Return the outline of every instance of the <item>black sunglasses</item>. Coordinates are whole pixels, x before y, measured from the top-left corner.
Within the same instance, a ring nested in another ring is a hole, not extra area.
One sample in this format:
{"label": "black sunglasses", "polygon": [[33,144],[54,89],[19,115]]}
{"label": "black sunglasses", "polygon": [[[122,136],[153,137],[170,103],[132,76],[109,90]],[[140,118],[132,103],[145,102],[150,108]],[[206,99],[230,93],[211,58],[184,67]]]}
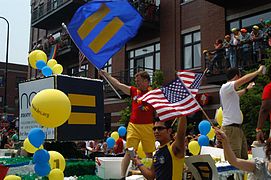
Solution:
{"label": "black sunglasses", "polygon": [[157,131],[155,130],[161,131],[165,129],[169,129],[167,127],[163,126],[155,126],[157,127],[153,127],[153,131]]}

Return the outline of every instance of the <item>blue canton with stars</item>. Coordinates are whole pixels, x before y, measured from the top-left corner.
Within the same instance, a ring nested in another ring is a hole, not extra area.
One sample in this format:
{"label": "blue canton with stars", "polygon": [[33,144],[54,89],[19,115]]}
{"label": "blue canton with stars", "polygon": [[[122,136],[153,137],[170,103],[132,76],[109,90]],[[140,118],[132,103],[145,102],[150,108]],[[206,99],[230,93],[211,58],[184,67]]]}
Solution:
{"label": "blue canton with stars", "polygon": [[162,91],[164,95],[170,103],[175,103],[181,101],[190,95],[189,93],[182,82],[178,77],[177,79],[172,82],[169,84],[161,88],[161,92]]}
{"label": "blue canton with stars", "polygon": [[193,82],[189,88],[192,89],[199,89],[200,83],[201,85],[201,81],[203,74],[201,73],[195,73],[195,78]]}

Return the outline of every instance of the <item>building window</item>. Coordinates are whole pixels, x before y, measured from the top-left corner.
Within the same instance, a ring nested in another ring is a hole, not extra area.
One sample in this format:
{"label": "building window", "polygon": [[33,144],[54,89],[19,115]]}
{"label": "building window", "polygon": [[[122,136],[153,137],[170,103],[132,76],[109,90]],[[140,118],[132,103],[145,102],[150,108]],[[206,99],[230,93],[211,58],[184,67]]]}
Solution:
{"label": "building window", "polygon": [[228,23],[228,27],[229,27],[228,31],[229,33],[232,28],[239,28],[237,29],[245,28],[250,31],[251,31],[253,25],[259,25],[260,28],[264,27],[263,26],[260,21],[260,19],[265,20],[269,20],[271,16],[271,11],[268,12],[260,13],[256,15],[251,16],[247,16],[244,18],[234,19],[236,20],[230,21]]}
{"label": "building window", "polygon": [[4,85],[4,76],[0,76],[0,87],[3,87]]}
{"label": "building window", "polygon": [[87,77],[88,73],[88,64],[84,64],[80,66],[80,69],[78,65],[70,68],[68,70],[68,75],[73,76],[83,77]]}
{"label": "building window", "polygon": [[0,96],[0,105],[3,106],[3,96]]}
{"label": "building window", "polygon": [[23,77],[16,77],[16,88],[20,87],[18,85],[23,82],[25,82],[26,79]]}
{"label": "building window", "polygon": [[112,73],[112,58],[110,58],[110,60],[104,65],[103,69],[110,74]]}
{"label": "building window", "polygon": [[17,105],[18,107],[19,102],[18,97],[15,97],[14,102],[16,107]]}
{"label": "building window", "polygon": [[160,42],[158,42],[150,45],[131,50],[127,52],[128,60],[129,77],[134,77],[135,74],[139,71],[144,70],[142,71],[147,71],[150,75],[152,77],[154,71],[156,70],[160,70]]}
{"label": "building window", "polygon": [[184,53],[183,60],[183,69],[189,69],[194,68],[201,67],[201,38],[200,31],[197,31],[193,32],[183,35],[183,55]]}

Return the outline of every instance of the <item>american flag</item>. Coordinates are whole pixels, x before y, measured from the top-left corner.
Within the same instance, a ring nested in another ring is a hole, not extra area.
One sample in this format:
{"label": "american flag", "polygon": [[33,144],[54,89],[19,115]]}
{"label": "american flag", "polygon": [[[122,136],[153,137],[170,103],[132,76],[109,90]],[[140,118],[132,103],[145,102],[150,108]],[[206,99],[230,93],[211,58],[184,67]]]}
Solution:
{"label": "american flag", "polygon": [[194,97],[195,97],[198,92],[200,84],[201,84],[201,80],[203,76],[203,73],[196,73],[189,71],[178,71],[177,74],[177,76],[181,79],[184,84],[188,89]]}
{"label": "american flag", "polygon": [[79,56],[78,60],[79,58],[79,68],[81,68],[81,66],[84,61],[85,59],[86,61],[86,56],[79,50],[78,56],[79,54],[78,58]]}
{"label": "american flag", "polygon": [[167,85],[159,89],[156,89],[148,92],[138,99],[144,102],[146,102],[153,106],[153,107],[156,111],[158,116],[161,121],[165,121],[173,119],[177,117],[182,116],[188,115],[197,111],[201,109],[194,97],[191,94],[188,89],[184,84],[181,79],[178,78],[174,80],[174,81]]}

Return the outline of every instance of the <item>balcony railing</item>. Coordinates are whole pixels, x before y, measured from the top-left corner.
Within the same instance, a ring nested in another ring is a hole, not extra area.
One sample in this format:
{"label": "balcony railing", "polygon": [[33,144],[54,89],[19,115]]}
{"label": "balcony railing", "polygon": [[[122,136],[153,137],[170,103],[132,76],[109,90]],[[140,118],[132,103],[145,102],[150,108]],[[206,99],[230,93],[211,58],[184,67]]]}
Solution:
{"label": "balcony railing", "polygon": [[135,7],[144,19],[144,21],[153,22],[159,22],[160,16],[160,4],[155,4],[155,1],[151,1],[139,0],[129,0],[131,4]]}
{"label": "balcony railing", "polygon": [[71,0],[48,0],[47,3],[40,4],[39,6],[32,11],[32,22],[34,22],[38,20],[44,16],[58,8],[64,4],[70,1]]}
{"label": "balcony railing", "polygon": [[56,56],[61,55],[67,52],[68,51],[70,51],[72,47],[76,47],[72,45],[74,44],[73,43],[71,39],[67,33],[62,33],[59,37],[55,39],[51,36],[49,36],[45,39],[41,40],[40,38],[39,42],[35,45],[34,44],[32,48],[33,50],[37,49],[42,50],[47,54],[48,58],[49,56],[50,55],[52,50],[55,50],[51,48],[54,46],[56,46]]}
{"label": "balcony railing", "polygon": [[[144,19],[145,21],[152,22],[159,22],[160,10],[160,5],[156,5],[154,2],[145,2],[145,0],[130,0],[131,4],[138,10]],[[36,8],[32,11],[32,23],[38,20],[51,12],[55,10],[66,3],[70,1],[71,0],[48,0],[48,2],[46,3],[41,4]]]}

